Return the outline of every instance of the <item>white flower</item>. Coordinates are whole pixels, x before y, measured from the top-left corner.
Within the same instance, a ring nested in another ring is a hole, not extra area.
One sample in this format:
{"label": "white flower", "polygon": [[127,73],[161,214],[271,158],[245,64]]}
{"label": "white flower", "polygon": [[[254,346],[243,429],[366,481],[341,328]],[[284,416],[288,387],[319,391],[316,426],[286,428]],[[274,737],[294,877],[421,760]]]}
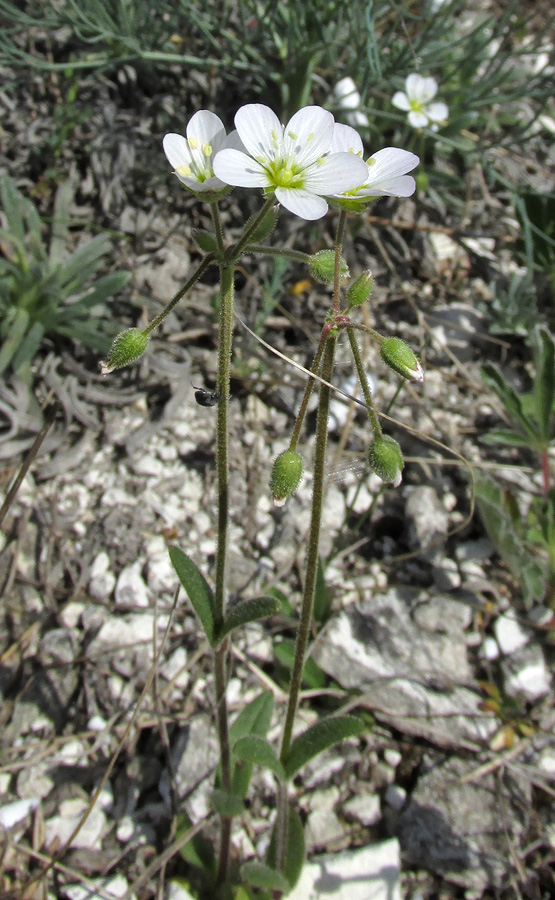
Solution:
{"label": "white flower", "polygon": [[[358,209],[372,199],[382,196],[408,197],[414,193],[416,185],[414,178],[406,174],[416,167],[420,161],[417,155],[399,148],[388,147],[373,154],[366,162],[367,170],[365,181],[356,188],[332,195],[334,199],[346,202],[340,204],[347,208]],[[335,123],[334,133],[330,149],[332,153],[347,151],[359,158],[363,155],[363,146],[361,138],[355,130],[348,126]]]}
{"label": "white flower", "polygon": [[167,133],[163,139],[163,147],[165,155],[180,181],[195,193],[215,192],[227,189],[227,185],[214,175],[213,166],[213,156],[224,147],[233,146],[242,146],[235,131],[226,137],[225,127],[218,116],[208,110],[200,110],[193,115],[186,128],[187,137],[174,133]]}
{"label": "white flower", "polygon": [[309,106],[298,111],[284,127],[271,109],[261,104],[250,104],[240,108],[235,117],[235,125],[246,150],[222,149],[214,160],[214,172],[224,183],[244,187],[263,188],[266,193],[274,193],[277,200],[291,212],[304,219],[315,220],[325,215],[328,206],[324,196],[354,188],[366,178],[366,167],[362,160],[345,152],[329,153],[333,135],[334,119],[331,113],[317,106]]}
{"label": "white flower", "polygon": [[353,79],[348,76],[340,80],[334,87],[331,95],[337,106],[342,110],[346,111],[344,117],[348,124],[355,127],[358,126],[365,127],[369,125],[369,120],[365,113],[360,110],[361,98]]}
{"label": "white flower", "polygon": [[441,123],[446,121],[448,117],[448,108],[446,104],[441,102],[431,103],[438,90],[438,85],[434,78],[430,77],[426,78],[416,73],[412,73],[407,78],[405,84],[405,92],[396,92],[392,99],[393,105],[402,110],[408,112],[408,121],[415,128],[427,127],[431,123]]}

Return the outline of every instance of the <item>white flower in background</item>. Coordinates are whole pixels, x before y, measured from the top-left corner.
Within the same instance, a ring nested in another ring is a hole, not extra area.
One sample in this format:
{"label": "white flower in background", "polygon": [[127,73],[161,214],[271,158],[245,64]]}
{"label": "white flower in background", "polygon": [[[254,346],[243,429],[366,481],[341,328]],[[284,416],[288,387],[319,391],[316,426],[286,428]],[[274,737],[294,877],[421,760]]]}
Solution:
{"label": "white flower in background", "polygon": [[304,219],[314,220],[324,216],[329,206],[323,197],[339,192],[351,189],[361,184],[367,174],[366,165],[355,155],[345,152],[329,152],[334,132],[334,119],[331,113],[317,106],[310,106],[299,110],[284,127],[273,111],[263,104],[250,104],[240,108],[235,117],[235,125],[246,150],[222,149],[214,159],[214,173],[224,182],[231,185],[264,189],[265,193],[274,193],[277,200],[291,212]]}
{"label": "white flower in background", "polygon": [[338,108],[345,111],[344,116],[347,123],[354,127],[365,127],[369,125],[369,121],[367,115],[360,110],[361,102],[361,97],[352,78],[348,76],[340,80],[333,89],[331,96],[333,100]]}
{"label": "white flower in background", "polygon": [[163,139],[163,147],[165,155],[180,181],[187,187],[196,193],[215,192],[227,189],[227,185],[214,175],[213,166],[213,156],[224,147],[242,147],[235,131],[227,137],[224,125],[218,116],[208,110],[200,110],[193,115],[186,128],[186,137],[175,133],[167,133]]}
{"label": "white flower in background", "polygon": [[[367,170],[366,177],[362,183],[353,189],[334,194],[333,199],[346,209],[359,210],[371,200],[381,196],[409,197],[414,193],[416,186],[415,179],[407,174],[421,162],[416,154],[399,148],[389,147],[376,152],[366,160]],[[330,149],[332,153],[346,151],[362,159],[364,150],[361,138],[355,130],[349,126],[336,123]]]}
{"label": "white flower in background", "polygon": [[423,128],[431,124],[437,130],[437,124],[447,121],[449,109],[446,104],[441,102],[431,102],[437,93],[438,85],[434,78],[430,77],[425,78],[417,73],[412,73],[407,78],[405,84],[405,92],[400,91],[394,94],[392,101],[394,106],[408,113],[408,121],[414,128]]}

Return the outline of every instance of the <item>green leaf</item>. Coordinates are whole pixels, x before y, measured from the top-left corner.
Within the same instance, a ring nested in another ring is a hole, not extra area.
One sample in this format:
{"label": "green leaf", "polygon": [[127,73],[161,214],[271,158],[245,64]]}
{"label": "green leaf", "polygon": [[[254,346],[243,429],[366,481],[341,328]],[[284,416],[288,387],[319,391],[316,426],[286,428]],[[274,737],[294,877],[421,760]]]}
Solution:
{"label": "green leaf", "polygon": [[482,367],[482,377],[486,385],[495,392],[504,405],[506,410],[519,424],[525,433],[533,437],[537,437],[537,430],[525,414],[522,405],[522,400],[513,388],[509,386],[499,371],[492,364],[488,364]]}
{"label": "green leaf", "polygon": [[535,449],[537,442],[537,438],[530,438],[519,433],[508,430],[500,429],[486,433],[480,437],[481,442],[491,444],[502,444],[515,447]]}
{"label": "green leaf", "polygon": [[367,727],[358,718],[348,715],[339,715],[320,720],[296,738],[292,743],[287,758],[284,762],[286,774],[288,778],[292,777],[308,762],[320,753],[331,746],[347,738],[359,736]]}
{"label": "green leaf", "polygon": [[[185,844],[181,848],[179,852],[182,858],[191,865],[208,873],[211,877],[215,877],[216,873],[216,861],[213,843],[200,832],[198,832]],[[178,838],[191,827],[193,823],[187,813],[184,811],[177,816],[176,838]]]}
{"label": "green leaf", "polygon": [[19,307],[11,317],[10,328],[7,336],[0,348],[0,374],[2,374],[9,365],[23,340],[29,324],[29,316],[26,310]]}
{"label": "green leaf", "polygon": [[233,754],[245,762],[271,770],[276,776],[281,781],[285,780],[285,771],[273,748],[265,738],[257,735],[247,735],[236,742],[233,748]]}
{"label": "green leaf", "polygon": [[200,620],[206,635],[212,645],[214,641],[214,602],[212,592],[204,577],[194,562],[176,546],[171,546],[169,550],[170,559],[181,583],[188,595],[191,603]]}
{"label": "green leaf", "polygon": [[215,642],[220,643],[230,633],[235,629],[244,625],[250,622],[259,620],[275,614],[279,609],[280,603],[275,597],[264,597],[254,598],[240,602],[229,608],[221,627],[215,637]]}
{"label": "green leaf", "polygon": [[240,870],[241,878],[246,882],[254,887],[259,888],[263,890],[278,891],[285,893],[289,892],[291,886],[284,875],[264,864],[255,862],[247,862],[242,865]]}
{"label": "green leaf", "polygon": [[[305,859],[305,842],[303,825],[298,813],[289,805],[286,835],[286,848],[284,864],[281,870],[291,887],[295,886],[300,876]],[[272,833],[266,861],[271,868],[276,868],[277,824],[276,820]]]}
{"label": "green leaf", "polygon": [[[310,689],[317,689],[325,686],[328,678],[312,657],[308,656],[305,662],[303,670],[303,684]],[[274,644],[273,648],[274,654],[279,663],[288,670],[288,679],[290,679],[290,674],[293,666],[295,650],[295,641],[286,638]]]}
{"label": "green leaf", "polygon": [[212,806],[219,815],[230,818],[241,815],[244,811],[245,807],[242,801],[238,796],[231,794],[219,789],[217,789],[212,792],[211,798]]}
{"label": "green leaf", "polygon": [[328,595],[325,579],[324,567],[321,557],[318,557],[318,561],[316,581],[314,598],[313,613],[315,621],[322,623],[328,618],[330,605]]}
{"label": "green leaf", "polygon": [[[273,695],[271,691],[265,691],[247,705],[232,724],[230,728],[230,745],[233,751],[234,747],[238,740],[250,734],[265,736],[270,725],[273,708]],[[241,798],[246,796],[252,774],[252,763],[236,760],[232,753],[232,792]]]}
{"label": "green leaf", "polygon": [[267,594],[277,598],[280,604],[280,610],[282,615],[287,618],[290,618],[296,621],[295,611],[284,592],[275,587],[270,587],[267,592]]}
{"label": "green leaf", "polygon": [[555,347],[553,338],[546,328],[540,327],[536,328],[535,359],[536,374],[534,384],[534,395],[536,410],[536,417],[538,421],[543,439],[548,442],[550,438],[550,426],[555,395]]}
{"label": "green leaf", "polygon": [[49,250],[49,262],[51,266],[55,266],[62,262],[65,251],[70,221],[70,206],[72,202],[74,194],[72,182],[68,180],[59,184],[56,194],[54,206],[54,212],[51,229],[51,234]]}
{"label": "green leaf", "polygon": [[44,328],[40,322],[35,321],[29,329],[14,355],[11,363],[13,369],[16,373],[23,367],[31,362],[41,342],[44,335]]}

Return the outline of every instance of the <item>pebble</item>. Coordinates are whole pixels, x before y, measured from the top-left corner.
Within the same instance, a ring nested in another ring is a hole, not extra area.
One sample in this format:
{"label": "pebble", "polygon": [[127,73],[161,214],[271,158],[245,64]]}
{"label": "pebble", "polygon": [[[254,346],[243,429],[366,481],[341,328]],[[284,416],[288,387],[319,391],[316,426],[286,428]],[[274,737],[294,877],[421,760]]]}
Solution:
{"label": "pebble", "polygon": [[40,797],[30,797],[18,800],[0,807],[0,825],[5,829],[9,829],[26,818],[28,814],[36,809],[40,802]]}
{"label": "pebble", "polygon": [[96,599],[103,600],[109,598],[115,586],[116,582],[115,575],[109,570],[110,560],[107,553],[103,551],[97,555],[91,567],[89,581],[89,594]]}
{"label": "pebble", "polygon": [[334,786],[325,790],[315,790],[310,797],[311,812],[309,813],[306,825],[306,841],[309,846],[322,846],[343,836],[344,830],[334,810],[335,805],[339,802],[340,794],[339,789]]}
{"label": "pebble", "polygon": [[[127,880],[124,876],[119,874],[113,877],[105,878],[86,886],[82,884],[68,885],[61,889],[61,896],[69,900],[108,900],[111,898],[118,900],[125,895],[129,887]],[[135,896],[133,893],[128,900],[135,900]]]}
{"label": "pebble", "polygon": [[401,810],[405,803],[406,802],[407,794],[406,790],[400,786],[395,784],[390,784],[385,793],[385,800],[391,808],[397,811]]}
{"label": "pebble", "polygon": [[378,823],[381,818],[381,806],[379,794],[359,794],[353,797],[343,805],[344,813],[366,827],[370,827]]}
{"label": "pebble", "polygon": [[551,689],[550,675],[541,648],[536,645],[529,645],[515,652],[505,660],[503,667],[505,691],[512,696],[522,696],[529,701],[535,701],[549,693]]}
{"label": "pebble", "polygon": [[360,849],[327,855],[319,855],[315,862],[307,862],[295,887],[287,896],[287,900],[358,900],[401,900],[400,875],[400,847],[396,838],[377,844],[371,844]]}
{"label": "pebble", "polygon": [[501,651],[504,655],[508,655],[525,646],[529,641],[531,636],[529,632],[523,628],[512,613],[507,613],[498,617],[494,625],[494,633]]}
{"label": "pebble", "polygon": [[[48,846],[57,838],[62,846],[67,842],[88,807],[88,802],[80,798],[72,798],[61,803],[59,809],[59,815],[45,821],[45,841]],[[71,847],[92,850],[100,850],[102,845],[102,835],[106,829],[107,821],[105,813],[96,805],[95,805],[80,830],[72,840]]]}
{"label": "pebble", "polygon": [[140,573],[142,566],[142,562],[138,561],[135,563],[126,567],[121,571],[116,584],[115,595],[116,605],[147,607],[149,606],[149,599],[146,585]]}

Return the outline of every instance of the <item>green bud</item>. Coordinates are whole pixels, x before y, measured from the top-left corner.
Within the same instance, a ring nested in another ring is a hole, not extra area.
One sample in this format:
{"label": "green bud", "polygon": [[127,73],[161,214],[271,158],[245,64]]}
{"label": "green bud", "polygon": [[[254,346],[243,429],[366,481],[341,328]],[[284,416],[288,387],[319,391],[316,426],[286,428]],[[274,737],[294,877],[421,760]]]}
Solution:
{"label": "green bud", "polygon": [[429,185],[429,177],[425,172],[420,172],[415,176],[416,186],[419,192],[425,192]]}
{"label": "green bud", "polygon": [[[249,242],[257,243],[263,241],[272,234],[276,225],[279,211],[279,204],[276,204],[269,209],[250,237]],[[245,230],[247,229],[254,218],[254,214],[246,223]]]}
{"label": "green bud", "polygon": [[374,279],[371,271],[366,269],[350,286],[347,293],[347,304],[349,310],[362,305],[371,295],[374,284]]}
{"label": "green bud", "polygon": [[101,374],[106,375],[117,369],[125,366],[135,361],[144,353],[149,341],[149,336],[143,331],[137,328],[130,328],[118,335],[113,342],[108,358],[100,363]]}
{"label": "green bud", "polygon": [[206,253],[218,251],[218,244],[215,235],[202,229],[193,229],[192,236],[199,248]]}
{"label": "green bud", "polygon": [[404,465],[404,461],[401,449],[398,443],[392,438],[386,435],[382,435],[373,440],[368,451],[368,456],[370,467],[381,480],[396,487],[400,485],[402,478],[402,472]]}
{"label": "green bud", "polygon": [[395,337],[388,337],[383,340],[380,346],[380,351],[383,361],[392,369],[404,378],[416,382],[423,381],[423,370],[417,358],[409,346],[399,338]]}
{"label": "green bud", "polygon": [[270,481],[270,488],[275,506],[283,506],[286,501],[296,490],[298,486],[302,475],[303,467],[303,460],[299,453],[290,449],[281,453],[275,460],[272,471]]}
{"label": "green bud", "polygon": [[[321,283],[332,283],[334,279],[335,263],[335,250],[321,250],[311,256],[308,262],[309,270],[312,277],[317,281]],[[340,282],[345,281],[349,276],[349,270],[345,259],[341,256],[339,278]]]}

